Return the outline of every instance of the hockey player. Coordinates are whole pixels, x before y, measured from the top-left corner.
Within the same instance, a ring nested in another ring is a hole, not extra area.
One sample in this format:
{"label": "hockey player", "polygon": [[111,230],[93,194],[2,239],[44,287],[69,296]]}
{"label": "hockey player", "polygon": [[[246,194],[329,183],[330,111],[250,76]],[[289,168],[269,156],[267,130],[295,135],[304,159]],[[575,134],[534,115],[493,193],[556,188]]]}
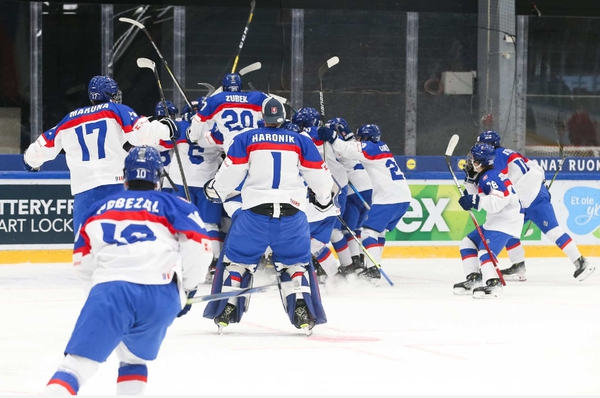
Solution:
{"label": "hockey player", "polygon": [[[507,176],[514,186],[523,206],[525,214],[525,222],[530,220],[552,241],[566,254],[575,266],[573,277],[580,281],[584,280],[595,270],[595,266],[589,263],[581,254],[576,244],[569,235],[559,226],[551,200],[550,194],[545,184],[545,174],[543,169],[535,160],[531,160],[514,151],[501,146],[501,136],[495,131],[491,130],[481,133],[478,137],[478,142],[485,142],[495,147],[495,156],[494,167]],[[508,241],[506,248],[513,266],[502,271],[503,275],[522,281],[526,281],[525,254],[518,237]]]}
{"label": "hockey player", "polygon": [[[356,237],[360,239],[361,233],[361,228],[372,202],[372,185],[368,174],[359,160],[339,157],[339,161],[345,168],[348,177],[349,185],[348,193],[342,217],[350,229],[355,233]],[[341,264],[339,268],[339,272],[344,275],[352,274],[360,271],[365,267],[361,257],[365,255],[362,252],[359,244],[348,230],[342,229],[347,246],[347,250],[341,250],[337,252]],[[354,132],[351,131],[346,121],[340,117],[327,122],[328,126],[338,124],[338,135],[345,141],[356,141]]]}
{"label": "hockey player", "polygon": [[[340,230],[336,235],[334,230],[339,222],[337,217],[341,214],[346,195],[343,187],[338,198],[339,207],[335,206],[325,212],[313,205],[308,205],[306,211],[309,223],[311,242],[311,252],[317,263],[313,261],[319,278],[337,279],[341,274],[337,277],[339,263],[327,245],[330,241],[334,241],[334,249],[341,249],[346,247]],[[316,109],[309,107],[303,107],[293,115],[292,122],[300,126],[304,135],[311,138],[321,156],[327,157],[326,163],[336,181],[341,185],[345,182],[347,186],[347,179],[344,168],[338,161],[330,149],[328,153],[324,153],[323,141],[319,139],[317,129],[320,119],[320,114]]]}
{"label": "hockey player", "polygon": [[472,231],[461,241],[460,250],[466,281],[454,285],[454,294],[473,294],[473,298],[493,298],[502,296],[502,285],[494,265],[494,261],[509,239],[519,237],[522,228],[524,217],[519,199],[509,179],[494,167],[495,152],[491,145],[484,143],[477,143],[470,150],[467,160],[474,173],[467,174],[465,185],[465,194],[459,198],[459,204],[465,210],[485,210],[487,214],[485,223],[481,227],[493,258],[491,258],[477,230]]}
{"label": "hockey player", "polygon": [[[202,147],[221,146],[225,152],[234,136],[245,131],[258,127],[258,122],[261,118],[261,106],[268,96],[259,91],[242,92],[242,80],[240,75],[236,73],[229,73],[222,80],[223,91],[207,98],[197,114],[193,113],[186,115],[184,119],[190,120],[191,124],[188,136],[191,142],[196,143]],[[216,130],[212,129],[216,124]]]}
{"label": "hockey player", "polygon": [[54,159],[64,149],[67,163],[70,170],[71,184],[71,192],[74,196],[73,221],[73,229],[75,233],[83,221],[82,216],[95,201],[123,190],[122,177],[123,162],[127,154],[123,146],[130,145],[136,146],[145,145],[158,146],[160,140],[168,140],[179,133],[176,124],[168,118],[150,122],[145,116],[139,117],[134,110],[121,103],[122,94],[116,82],[108,76],[95,76],[89,81],[88,94],[92,105],[74,110],[64,117],[58,125],[43,133],[26,150],[23,157],[25,168],[29,171],[38,171],[44,162]]}
{"label": "hockey player", "polygon": [[147,361],[155,360],[168,328],[176,317],[186,313],[191,306],[185,304],[186,299],[192,296],[203,276],[202,272],[212,258],[206,232],[194,206],[186,201],[163,192],[156,191],[162,170],[159,152],[151,147],[134,147],[125,159],[124,176],[125,190],[97,202],[86,215],[74,247],[74,265],[90,290],[65,350],[65,355],[44,390],[44,394],[73,395],[95,374],[100,364],[115,350],[119,363],[116,392],[120,395],[143,394],[147,381]]}
{"label": "hockey player", "polygon": [[[344,158],[360,160],[369,175],[373,185],[373,204],[368,213],[368,217],[363,226],[361,239],[362,244],[377,263],[381,262],[383,248],[385,244],[385,236],[386,232],[393,229],[410,206],[411,193],[404,175],[397,164],[388,146],[380,140],[381,132],[378,126],[374,124],[363,125],[357,131],[357,136],[360,141],[355,142],[339,140],[336,126],[325,125],[319,128],[319,137],[329,142],[334,150]],[[381,274],[378,268],[367,255],[366,262],[367,268],[357,273],[359,277],[372,280],[376,285],[380,282]]]}
{"label": "hockey player", "polygon": [[[262,105],[262,117],[266,127],[248,131],[235,137],[224,161],[216,175],[205,187],[206,194],[210,199],[223,202],[244,180],[241,190],[241,207],[232,216],[232,224],[225,242],[223,262],[219,262],[213,283],[213,293],[249,286],[260,259],[270,245],[275,269],[284,282],[291,281],[296,287],[292,289],[282,289],[282,298],[291,323],[297,328],[303,328],[309,335],[314,325],[326,322],[314,269],[311,263],[310,231],[305,211],[307,204],[306,182],[313,193],[313,202],[324,211],[334,206],[332,192],[334,185],[331,175],[311,140],[304,136],[278,127],[285,121],[285,112],[282,104],[274,98],[268,98]],[[247,298],[235,298],[207,304],[204,316],[211,319],[219,326],[219,332],[227,325],[240,321],[243,313],[247,310]]]}
{"label": "hockey player", "polygon": [[[211,283],[221,249],[220,227],[223,210],[223,205],[209,201],[204,194],[203,187],[206,182],[213,178],[222,162],[221,149],[215,146],[205,148],[192,143],[186,138],[186,132],[191,123],[184,120],[177,119],[181,133],[177,141],[177,145],[180,152],[183,170],[189,190],[192,203],[198,207],[200,215],[208,232],[214,257],[212,262],[208,268],[205,279],[205,283]],[[170,173],[177,189],[177,195],[185,198],[185,193],[182,176],[176,158]],[[202,104],[205,98],[199,98],[198,103]]]}

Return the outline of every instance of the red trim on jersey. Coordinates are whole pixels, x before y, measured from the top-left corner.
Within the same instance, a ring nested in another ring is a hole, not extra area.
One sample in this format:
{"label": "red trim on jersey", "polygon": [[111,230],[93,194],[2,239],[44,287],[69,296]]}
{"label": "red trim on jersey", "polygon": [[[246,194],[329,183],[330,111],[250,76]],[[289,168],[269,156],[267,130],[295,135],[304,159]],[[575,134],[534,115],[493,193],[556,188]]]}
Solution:
{"label": "red trim on jersey", "polygon": [[257,112],[262,112],[262,106],[248,103],[235,103],[227,102],[218,106],[210,115],[206,116],[199,114],[198,115],[201,121],[204,122],[213,118],[216,114],[220,112],[224,109],[246,109]]}
{"label": "red trim on jersey", "polygon": [[93,121],[97,121],[101,119],[113,119],[117,121],[121,126],[125,132],[130,132],[133,128],[130,126],[123,126],[123,122],[119,115],[111,110],[110,109],[79,116],[67,121],[56,128],[53,139],[46,142],[45,146],[50,148],[54,147],[54,141],[59,133],[64,130],[71,128]]}
{"label": "red trim on jersey", "polygon": [[363,154],[367,159],[372,160],[384,159],[389,158],[393,158],[393,157],[392,153],[382,153],[375,155],[371,155],[365,151],[363,149]]}

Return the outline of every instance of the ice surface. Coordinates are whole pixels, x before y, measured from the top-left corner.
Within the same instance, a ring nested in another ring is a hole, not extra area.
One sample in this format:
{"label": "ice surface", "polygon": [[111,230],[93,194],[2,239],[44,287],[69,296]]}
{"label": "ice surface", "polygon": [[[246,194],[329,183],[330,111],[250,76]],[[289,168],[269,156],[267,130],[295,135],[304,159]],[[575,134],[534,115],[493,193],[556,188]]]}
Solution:
{"label": "ice surface", "polygon": [[[452,295],[452,285],[464,279],[460,259],[420,259],[384,260],[382,265],[396,286],[391,288],[383,278],[380,288],[354,283],[342,286],[324,286],[321,292],[328,319],[328,324],[316,326],[310,338],[289,323],[277,291],[252,296],[250,308],[239,324],[232,324],[219,336],[213,321],[201,317],[206,303],[196,304],[186,316],[176,320],[169,330],[157,360],[150,362],[147,395],[363,395],[476,394],[480,395],[551,394],[600,394],[600,271],[581,283],[572,278],[574,267],[566,257],[527,259],[527,282],[508,282],[501,299],[482,300]],[[0,395],[35,395],[40,393],[56,368],[84,300],[83,290],[70,264],[19,264],[0,267]],[[80,395],[114,395],[118,363],[112,355],[94,377],[80,389]],[[256,285],[270,282],[268,273],[257,275]],[[198,294],[209,294],[209,286],[204,284]],[[600,259],[592,258],[592,262],[600,265]],[[508,267],[507,259],[500,266]]]}

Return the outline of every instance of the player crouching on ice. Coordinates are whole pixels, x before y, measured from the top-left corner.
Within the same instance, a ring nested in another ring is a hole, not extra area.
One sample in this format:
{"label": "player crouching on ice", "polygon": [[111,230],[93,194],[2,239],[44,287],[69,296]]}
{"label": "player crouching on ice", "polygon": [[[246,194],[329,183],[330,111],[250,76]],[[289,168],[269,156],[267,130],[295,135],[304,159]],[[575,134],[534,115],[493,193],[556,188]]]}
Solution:
{"label": "player crouching on ice", "polygon": [[[483,143],[477,143],[471,149],[467,157],[467,162],[464,168],[466,174],[464,195],[459,199],[460,206],[465,210],[486,210],[486,220],[481,229],[494,258],[491,258],[477,230],[472,231],[461,241],[460,250],[466,281],[454,285],[454,294],[468,294],[472,293],[474,298],[492,298],[501,296],[503,288],[494,264],[498,255],[504,247],[509,239],[519,237],[523,226],[524,216],[520,201],[509,179],[499,171],[494,169],[495,150],[493,146]],[[486,285],[481,285],[484,280]]]}
{"label": "player crouching on ice", "polygon": [[[314,325],[326,323],[326,316],[322,306],[317,279],[311,260],[310,228],[305,211],[308,203],[306,183],[313,192],[311,202],[321,210],[326,211],[334,206],[333,179],[311,139],[280,127],[285,120],[285,112],[282,104],[274,98],[267,98],[262,105],[262,114],[265,127],[249,130],[236,136],[227,151],[227,155],[215,177],[204,186],[205,193],[209,200],[224,202],[242,182],[241,195],[241,206],[231,214],[232,222],[224,246],[223,260],[218,263],[212,287],[212,293],[249,287],[262,255],[270,246],[275,269],[283,282],[281,291],[284,307],[294,327],[304,329],[309,336]],[[213,320],[219,327],[219,332],[231,323],[240,322],[242,315],[248,308],[248,299],[235,297],[228,300],[221,300],[208,303],[203,316]]]}

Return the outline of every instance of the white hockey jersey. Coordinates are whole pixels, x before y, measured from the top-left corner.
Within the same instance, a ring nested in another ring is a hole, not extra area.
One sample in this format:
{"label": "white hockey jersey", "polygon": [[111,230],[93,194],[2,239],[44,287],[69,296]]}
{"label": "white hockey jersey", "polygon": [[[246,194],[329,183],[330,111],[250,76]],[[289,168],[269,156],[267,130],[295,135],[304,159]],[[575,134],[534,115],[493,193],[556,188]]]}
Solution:
{"label": "white hockey jersey", "polygon": [[495,153],[494,168],[506,175],[513,185],[524,207],[528,208],[538,195],[542,184],[545,180],[545,173],[542,167],[535,160],[531,160],[512,150],[500,147],[496,149]]}
{"label": "white hockey jersey", "polygon": [[100,283],[112,281],[124,281],[141,284],[156,285],[170,283],[176,275],[183,307],[186,297],[185,292],[192,290],[204,279],[204,273],[213,258],[209,237],[194,205],[176,196],[157,191],[133,191],[129,190],[109,197],[93,205],[88,213],[75,241],[73,259],[74,265],[89,288]]}
{"label": "white hockey jersey", "polygon": [[234,138],[226,157],[215,177],[214,188],[222,199],[226,199],[243,181],[242,192],[242,208],[247,209],[266,203],[290,204],[304,212],[308,202],[305,181],[314,192],[319,203],[328,203],[331,197],[331,193],[334,182],[329,171],[311,140],[305,136],[279,128],[259,128],[240,134]]}
{"label": "white hockey jersey", "polygon": [[334,142],[332,146],[339,154],[342,158],[355,159],[359,160],[369,175],[373,187],[372,200],[372,204],[389,204],[410,202],[412,197],[408,184],[403,174],[388,147],[384,142],[379,142],[375,143],[368,141],[357,142],[349,141],[344,141],[338,138]]}
{"label": "white hockey jersey", "polygon": [[40,135],[37,140],[30,145],[24,155],[25,162],[32,167],[40,167],[45,162],[53,159],[64,149],[71,180],[71,192],[74,195],[102,185],[123,184],[123,165],[127,153],[122,146],[127,142],[135,146],[146,145],[157,147],[160,140],[169,140],[169,128],[157,121],[150,122],[147,118],[138,116],[135,111],[126,105],[108,102],[77,109],[71,112],[56,126]]}

